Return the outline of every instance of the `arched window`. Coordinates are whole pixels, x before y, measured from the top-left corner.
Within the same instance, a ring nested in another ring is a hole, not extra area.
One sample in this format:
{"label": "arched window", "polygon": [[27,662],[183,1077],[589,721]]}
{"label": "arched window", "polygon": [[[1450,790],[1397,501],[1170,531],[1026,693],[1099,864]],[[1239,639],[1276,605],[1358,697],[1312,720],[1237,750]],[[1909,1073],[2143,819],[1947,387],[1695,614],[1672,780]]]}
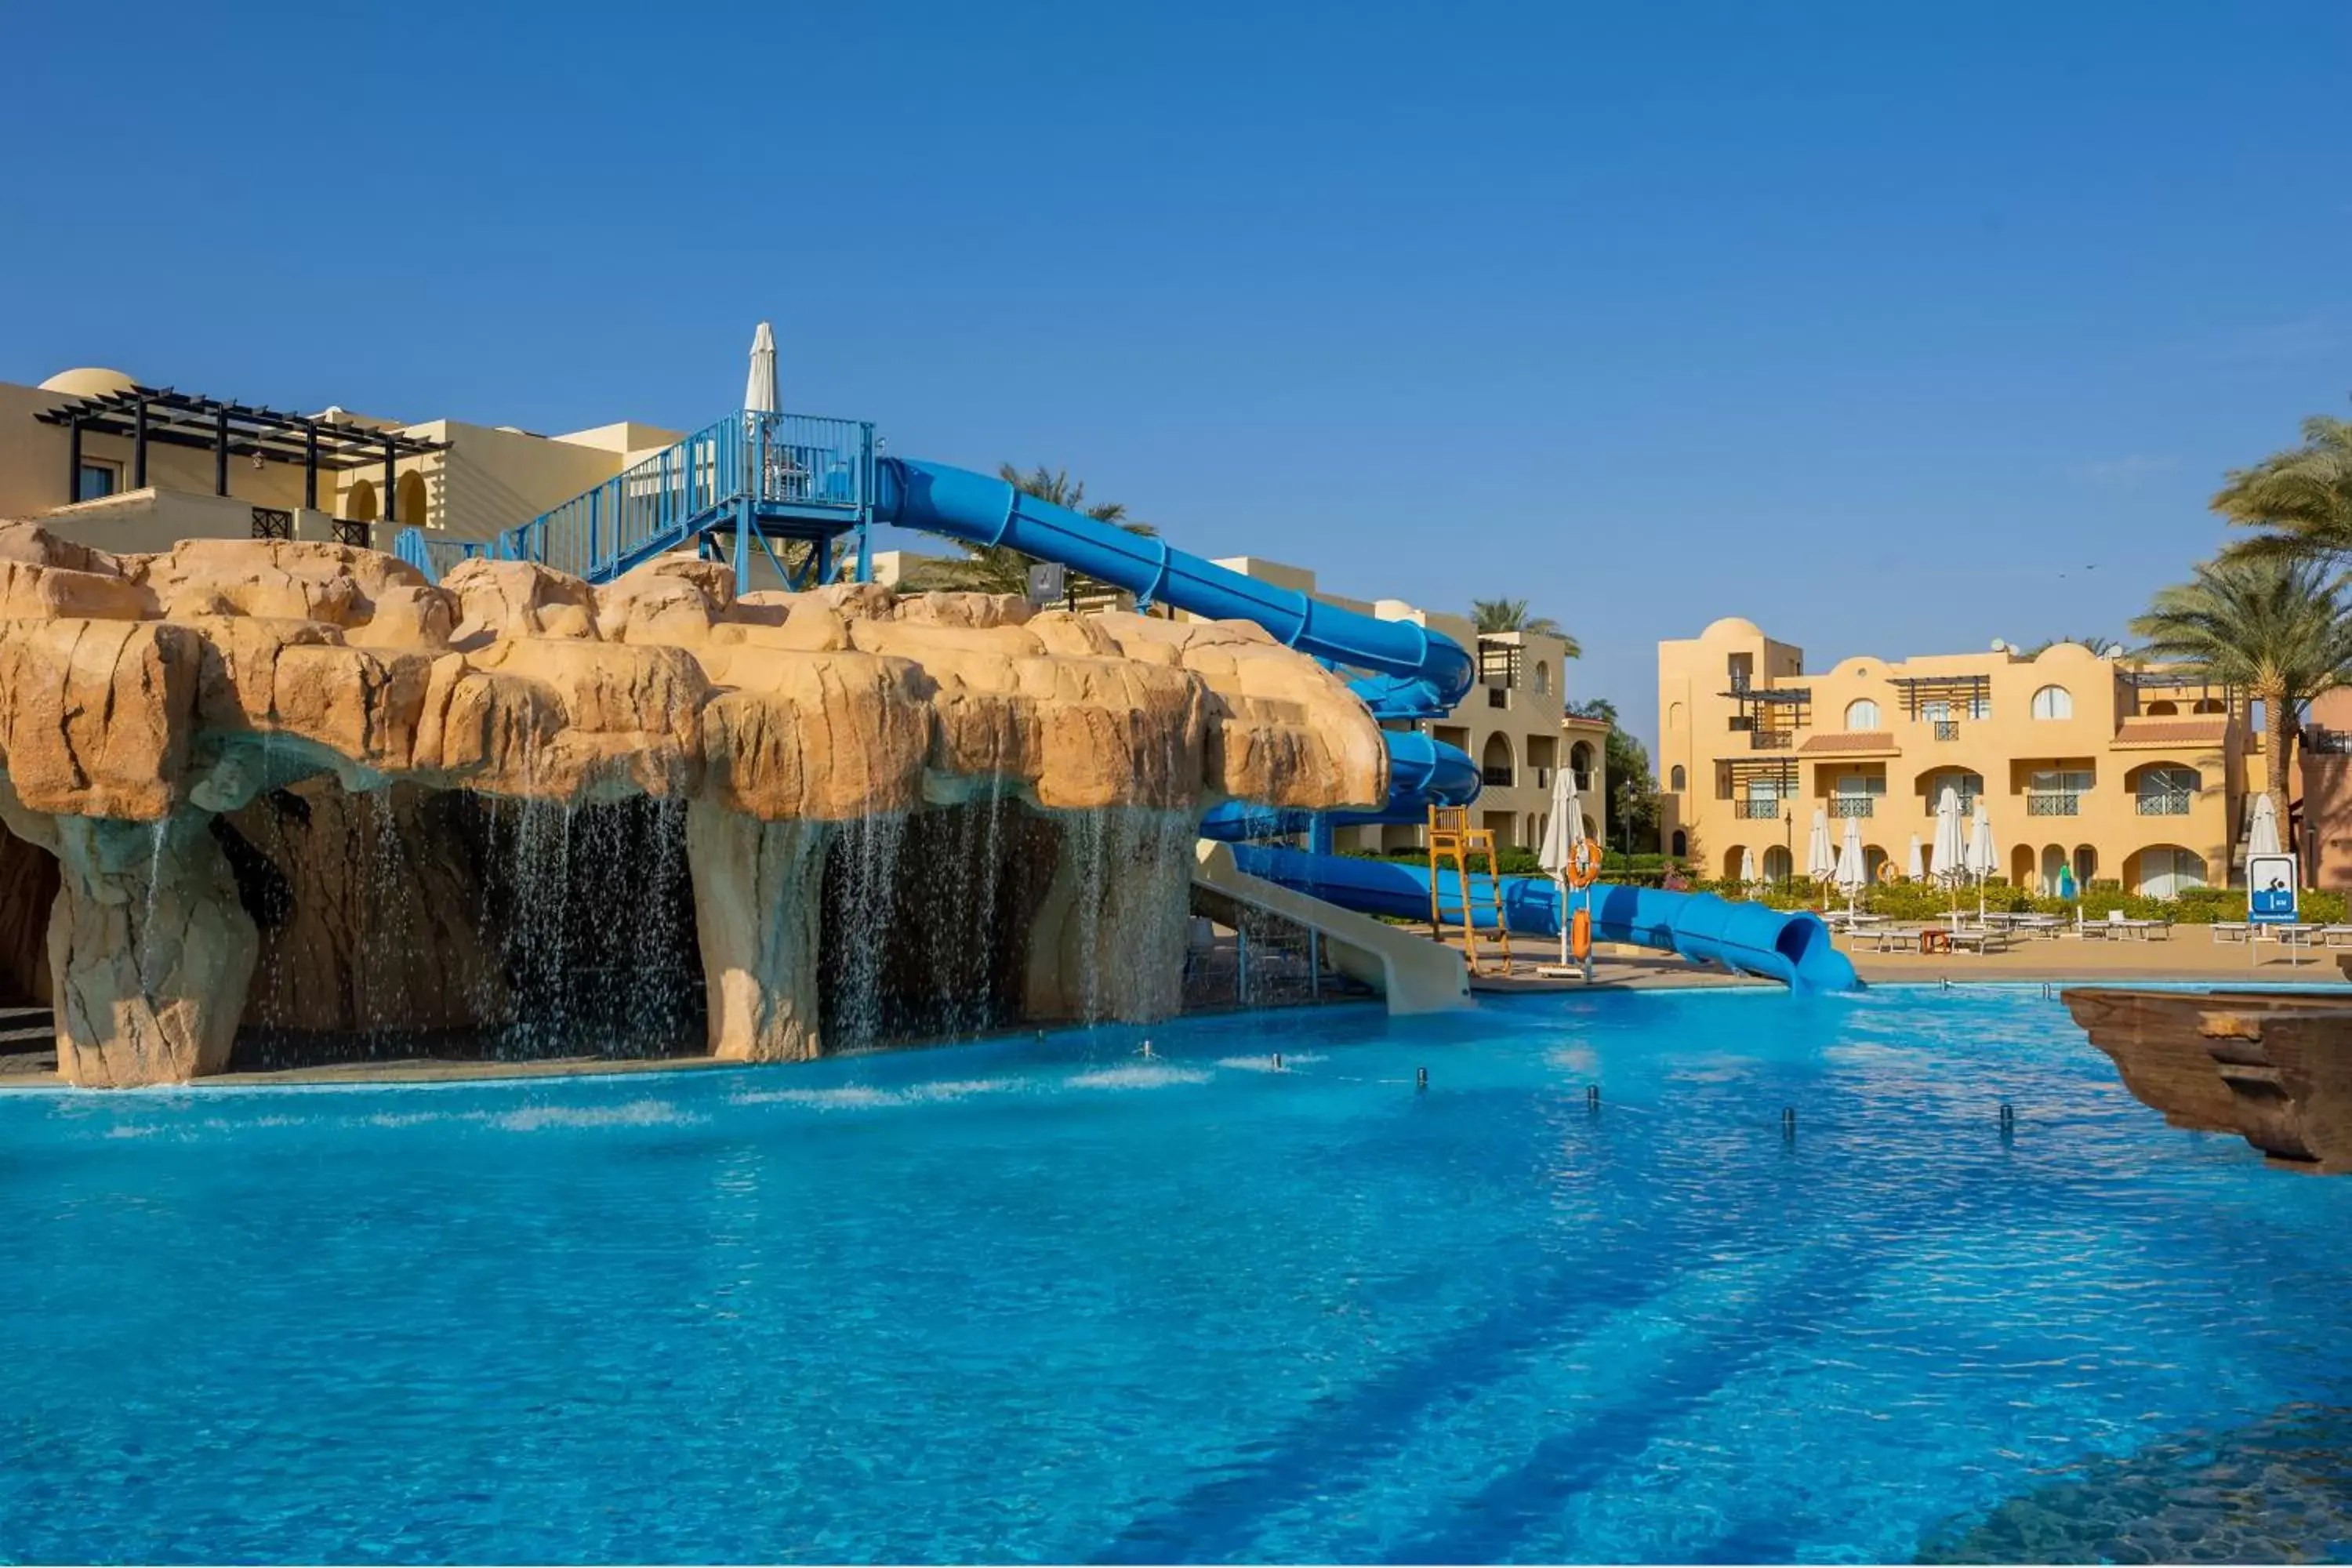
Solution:
{"label": "arched window", "polygon": [[2221,714],[2225,712],[2225,707],[2221,699],[2206,697],[2198,700],[2193,705],[2192,712],[2199,715]]}
{"label": "arched window", "polygon": [[1548,663],[1544,661],[1538,661],[1534,667],[1534,692],[1538,695],[1549,694],[1550,689],[1550,674]]}
{"label": "arched window", "polygon": [[2036,720],[2068,720],[2074,716],[2071,693],[2063,687],[2052,685],[2038,689],[2032,700],[2032,717]]}
{"label": "arched window", "polygon": [[2178,714],[2178,707],[2175,701],[2168,700],[2156,700],[2147,704],[2144,712],[2147,716],[2173,716]]}
{"label": "arched window", "polygon": [[1932,816],[1939,808],[1944,789],[1950,788],[1956,794],[1960,813],[1964,818],[1972,815],[1977,799],[1983,792],[1983,780],[1980,774],[1970,770],[1948,769],[1929,773],[1924,782],[1925,810]]}
{"label": "arched window", "polygon": [[1594,786],[1591,775],[1594,752],[1589,743],[1580,742],[1570,749],[1570,767],[1574,776],[1576,786],[1580,791],[1589,791]]}
{"label": "arched window", "polygon": [[1685,767],[1680,764],[1675,764],[1670,769],[1669,787],[1672,791],[1680,792],[1686,788],[1686,774]]}
{"label": "arched window", "polygon": [[373,522],[379,517],[375,486],[370,480],[361,479],[350,486],[344,496],[343,516],[345,521]]}
{"label": "arched window", "polygon": [[1687,854],[1687,840],[1685,833],[1678,828],[1671,837],[1671,853],[1677,858]]}
{"label": "arched window", "polygon": [[1488,736],[1482,748],[1481,763],[1484,784],[1495,787],[1511,787],[1515,782],[1515,763],[1509,741],[1499,731]]}
{"label": "arched window", "polygon": [[2201,787],[2201,775],[2196,768],[2175,764],[2148,765],[2137,773],[2135,791],[2137,815],[2144,816],[2188,816]]}
{"label": "arched window", "polygon": [[1845,710],[1845,729],[1850,731],[1876,731],[1880,725],[1880,710],[1874,700],[1864,699],[1850,702]]}

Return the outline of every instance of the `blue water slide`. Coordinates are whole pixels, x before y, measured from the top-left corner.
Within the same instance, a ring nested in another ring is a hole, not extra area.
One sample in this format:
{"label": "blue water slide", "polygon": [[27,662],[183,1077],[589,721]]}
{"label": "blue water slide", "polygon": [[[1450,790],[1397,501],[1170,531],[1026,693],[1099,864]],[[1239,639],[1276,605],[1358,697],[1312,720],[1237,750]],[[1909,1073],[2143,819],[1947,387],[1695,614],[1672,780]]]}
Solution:
{"label": "blue water slide", "polygon": [[[1780,981],[1794,989],[1843,993],[1863,988],[1848,955],[1833,947],[1827,926],[1811,912],[1783,913],[1749,901],[1597,883],[1591,890],[1595,940],[1642,946]],[[1358,912],[1425,921],[1431,912],[1431,872],[1424,867],[1254,845],[1237,845],[1234,850],[1238,869]],[[1501,881],[1503,921],[1514,933],[1558,938],[1563,917],[1561,890],[1549,878],[1506,877]],[[1452,924],[1462,922],[1458,882],[1450,875],[1439,879],[1439,910]],[[1471,877],[1471,900],[1480,915],[1492,909],[1489,878]]]}
{"label": "blue water slide", "polygon": [[1208,618],[1253,621],[1286,646],[1334,664],[1376,672],[1355,688],[1379,717],[1427,717],[1446,713],[1467,693],[1476,675],[1471,654],[1451,639],[1409,620],[1386,620],[1321,603],[1299,591],[1251,578],[1147,535],[1139,535],[1027,495],[1001,479],[954,467],[887,458],[877,464],[876,521],[992,546],[1004,546],[1040,560],[1055,562],[1136,595],[1140,605],[1163,604]]}
{"label": "blue water slide", "polygon": [[1481,788],[1481,772],[1465,752],[1415,731],[1384,731],[1391,760],[1391,792],[1385,805],[1369,810],[1342,810],[1317,813],[1264,806],[1238,801],[1224,803],[1208,813],[1200,829],[1202,837],[1223,841],[1239,841],[1310,832],[1319,817],[1323,826],[1332,827],[1424,822],[1428,804],[1453,805],[1475,799]]}

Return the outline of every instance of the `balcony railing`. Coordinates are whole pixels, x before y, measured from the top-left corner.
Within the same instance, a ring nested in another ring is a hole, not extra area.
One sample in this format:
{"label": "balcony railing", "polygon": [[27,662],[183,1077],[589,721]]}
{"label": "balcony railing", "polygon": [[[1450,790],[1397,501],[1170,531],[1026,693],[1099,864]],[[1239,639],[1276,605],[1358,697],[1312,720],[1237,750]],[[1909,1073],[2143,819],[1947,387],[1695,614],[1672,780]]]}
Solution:
{"label": "balcony railing", "polygon": [[291,541],[294,535],[294,516],[290,510],[256,506],[251,509],[251,537],[257,540]]}
{"label": "balcony railing", "polygon": [[1933,739],[1938,742],[1958,741],[1959,734],[1959,725],[1957,721],[1938,720],[1932,722]]}
{"label": "balcony railing", "polygon": [[1588,771],[1578,770],[1574,772],[1573,780],[1576,788],[1580,794],[1588,793],[1593,788],[1591,774]]}
{"label": "balcony railing", "polygon": [[2309,755],[2352,755],[2352,732],[2309,724],[2303,729],[2301,742],[2303,750]]}
{"label": "balcony railing", "polygon": [[[1960,793],[1956,795],[1958,814],[1964,819],[1972,817],[1979,796],[1973,793]],[[1929,795],[1927,801],[1927,815],[1932,817],[1936,813],[1940,804],[1940,791]]]}
{"label": "balcony railing", "polygon": [[1775,798],[1741,798],[1734,802],[1736,818],[1756,820],[1779,820],[1781,814],[1781,802]]}
{"label": "balcony railing", "polygon": [[1495,709],[1507,709],[1510,704],[1510,693],[1507,688],[1490,685],[1486,688],[1488,706]]}
{"label": "balcony railing", "polygon": [[1793,731],[1758,729],[1750,731],[1749,742],[1752,750],[1770,750],[1790,749],[1793,743]]}
{"label": "balcony railing", "polygon": [[1553,769],[1544,766],[1538,765],[1530,767],[1533,777],[1533,787],[1539,789],[1549,789],[1552,784]]}
{"label": "balcony railing", "polygon": [[1514,770],[1507,766],[1489,766],[1482,769],[1482,783],[1488,787],[1504,788],[1512,787],[1514,784]]}
{"label": "balcony railing", "polygon": [[2193,796],[2186,792],[2145,793],[2137,796],[2137,814],[2142,816],[2186,816],[2190,814]]}
{"label": "balcony railing", "polygon": [[2028,816],[2072,816],[2080,815],[2080,794],[2075,792],[2029,792],[2027,797]]}
{"label": "balcony railing", "polygon": [[1832,795],[1828,802],[1828,815],[1833,818],[1865,818],[1874,816],[1874,796]]}
{"label": "balcony railing", "polygon": [[331,523],[333,541],[337,544],[363,549],[373,547],[373,523],[367,521],[335,520]]}

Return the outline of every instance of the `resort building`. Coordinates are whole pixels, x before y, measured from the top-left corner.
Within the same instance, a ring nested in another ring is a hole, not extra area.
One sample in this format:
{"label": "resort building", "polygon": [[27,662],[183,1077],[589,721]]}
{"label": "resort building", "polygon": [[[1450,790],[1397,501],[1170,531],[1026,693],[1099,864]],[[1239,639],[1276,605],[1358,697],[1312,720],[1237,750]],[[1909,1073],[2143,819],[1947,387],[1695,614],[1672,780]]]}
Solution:
{"label": "resort building", "polygon": [[631,464],[680,439],[678,433],[627,422],[553,437],[443,418],[408,424],[330,408],[312,416],[150,385],[117,371],[84,368],[63,372],[33,386],[0,382],[0,518],[27,518],[74,542],[123,553],[167,549],[176,540],[210,537],[302,539],[390,548],[394,528],[413,524],[451,542],[485,540],[614,478]]}
{"label": "resort building", "polygon": [[1857,656],[1808,676],[1801,648],[1772,639],[1748,619],[1724,618],[1695,637],[1659,644],[1659,762],[1663,831],[1669,851],[1694,857],[1710,878],[1782,879],[1798,873],[1815,809],[1826,810],[1834,836],[1858,818],[1873,875],[1885,861],[1906,871],[1913,837],[1930,846],[1938,799],[1948,785],[1969,814],[1983,801],[2011,882],[2053,892],[2066,867],[2081,885],[2102,879],[2153,897],[2234,879],[2242,867],[2247,790],[2261,788],[2259,741],[2236,694],[2177,670],[2131,665],[2062,642],[2030,658],[1998,644],[1989,654],[1932,656],[1895,661]]}

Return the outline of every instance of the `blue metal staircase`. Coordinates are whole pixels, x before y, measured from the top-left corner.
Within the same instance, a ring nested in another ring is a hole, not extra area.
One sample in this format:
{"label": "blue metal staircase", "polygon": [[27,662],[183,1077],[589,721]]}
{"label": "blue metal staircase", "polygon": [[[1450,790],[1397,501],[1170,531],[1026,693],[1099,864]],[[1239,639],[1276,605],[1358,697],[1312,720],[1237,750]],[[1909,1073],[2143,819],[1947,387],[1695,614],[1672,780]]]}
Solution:
{"label": "blue metal staircase", "polygon": [[799,415],[744,411],[722,418],[593,489],[487,542],[436,541],[415,526],[400,530],[393,552],[433,580],[468,557],[534,562],[596,583],[605,582],[657,555],[691,547],[708,558],[732,558],[740,589],[750,588],[754,562],[763,555],[788,585],[799,591],[832,579],[850,536],[856,580],[868,580],[876,488],[874,426],[868,422]]}

